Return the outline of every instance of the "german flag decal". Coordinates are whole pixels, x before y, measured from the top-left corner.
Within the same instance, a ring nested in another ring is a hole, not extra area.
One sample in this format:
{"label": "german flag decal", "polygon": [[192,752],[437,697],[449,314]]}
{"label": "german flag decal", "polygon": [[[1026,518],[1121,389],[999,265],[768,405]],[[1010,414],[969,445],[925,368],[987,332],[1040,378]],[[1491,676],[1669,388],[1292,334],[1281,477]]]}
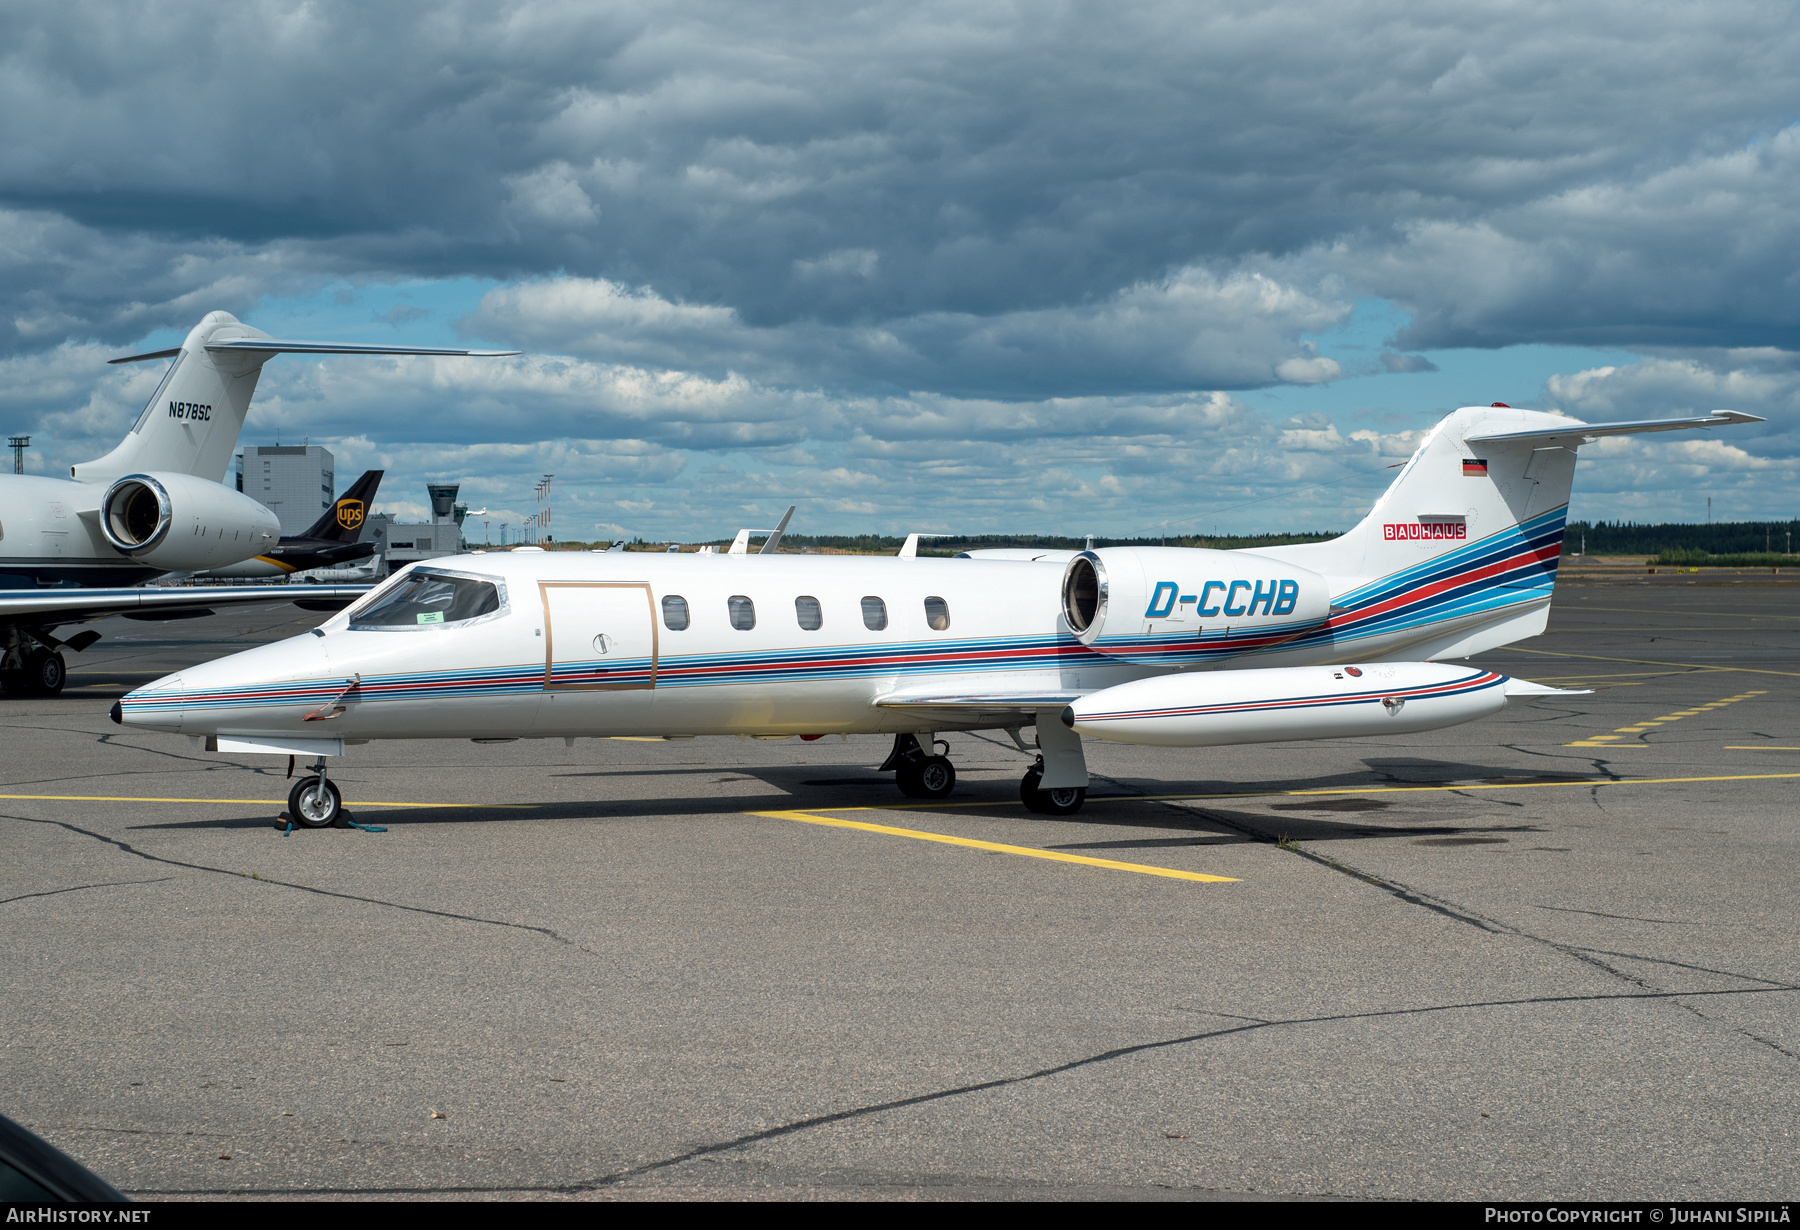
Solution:
{"label": "german flag decal", "polygon": [[1486,477],[1488,473],[1488,462],[1484,459],[1463,459],[1462,464],[1462,472],[1464,476]]}

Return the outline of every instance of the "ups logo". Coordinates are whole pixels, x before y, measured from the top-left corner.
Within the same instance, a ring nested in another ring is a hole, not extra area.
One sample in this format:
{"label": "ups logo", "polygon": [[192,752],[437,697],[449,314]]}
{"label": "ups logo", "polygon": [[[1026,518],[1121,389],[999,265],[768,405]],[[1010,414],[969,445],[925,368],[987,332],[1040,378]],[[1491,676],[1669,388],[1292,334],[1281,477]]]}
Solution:
{"label": "ups logo", "polygon": [[345,529],[356,529],[362,525],[365,515],[365,506],[363,500],[348,499],[339,501],[336,507],[336,520],[338,525]]}

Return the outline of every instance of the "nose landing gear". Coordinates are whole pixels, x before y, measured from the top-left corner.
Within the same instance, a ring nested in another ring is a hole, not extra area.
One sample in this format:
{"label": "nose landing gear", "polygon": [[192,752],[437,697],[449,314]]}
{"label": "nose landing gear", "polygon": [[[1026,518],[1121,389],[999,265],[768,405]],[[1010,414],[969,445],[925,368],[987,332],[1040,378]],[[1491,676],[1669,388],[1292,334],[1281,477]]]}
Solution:
{"label": "nose landing gear", "polygon": [[328,780],[325,762],[322,756],[312,768],[315,774],[300,779],[289,793],[288,814],[298,826],[309,828],[327,828],[337,823],[343,813],[341,793],[335,785]]}

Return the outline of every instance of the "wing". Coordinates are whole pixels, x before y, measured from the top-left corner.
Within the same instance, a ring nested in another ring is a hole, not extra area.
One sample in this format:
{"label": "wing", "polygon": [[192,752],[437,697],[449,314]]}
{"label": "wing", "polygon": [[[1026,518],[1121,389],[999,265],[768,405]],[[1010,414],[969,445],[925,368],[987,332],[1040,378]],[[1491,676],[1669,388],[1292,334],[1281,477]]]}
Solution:
{"label": "wing", "polygon": [[1012,717],[1046,711],[1059,711],[1088,692],[1080,690],[1039,691],[947,692],[895,692],[876,698],[872,703],[879,708],[939,713],[964,721]]}

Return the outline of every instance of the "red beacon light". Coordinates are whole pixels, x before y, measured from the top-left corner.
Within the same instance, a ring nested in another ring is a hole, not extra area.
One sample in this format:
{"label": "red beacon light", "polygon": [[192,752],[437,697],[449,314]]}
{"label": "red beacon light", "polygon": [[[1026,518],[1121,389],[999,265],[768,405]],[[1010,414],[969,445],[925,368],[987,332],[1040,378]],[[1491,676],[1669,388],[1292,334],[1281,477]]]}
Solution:
{"label": "red beacon light", "polygon": [[1512,408],[1505,403],[1498,402],[1491,403],[1490,408]]}

